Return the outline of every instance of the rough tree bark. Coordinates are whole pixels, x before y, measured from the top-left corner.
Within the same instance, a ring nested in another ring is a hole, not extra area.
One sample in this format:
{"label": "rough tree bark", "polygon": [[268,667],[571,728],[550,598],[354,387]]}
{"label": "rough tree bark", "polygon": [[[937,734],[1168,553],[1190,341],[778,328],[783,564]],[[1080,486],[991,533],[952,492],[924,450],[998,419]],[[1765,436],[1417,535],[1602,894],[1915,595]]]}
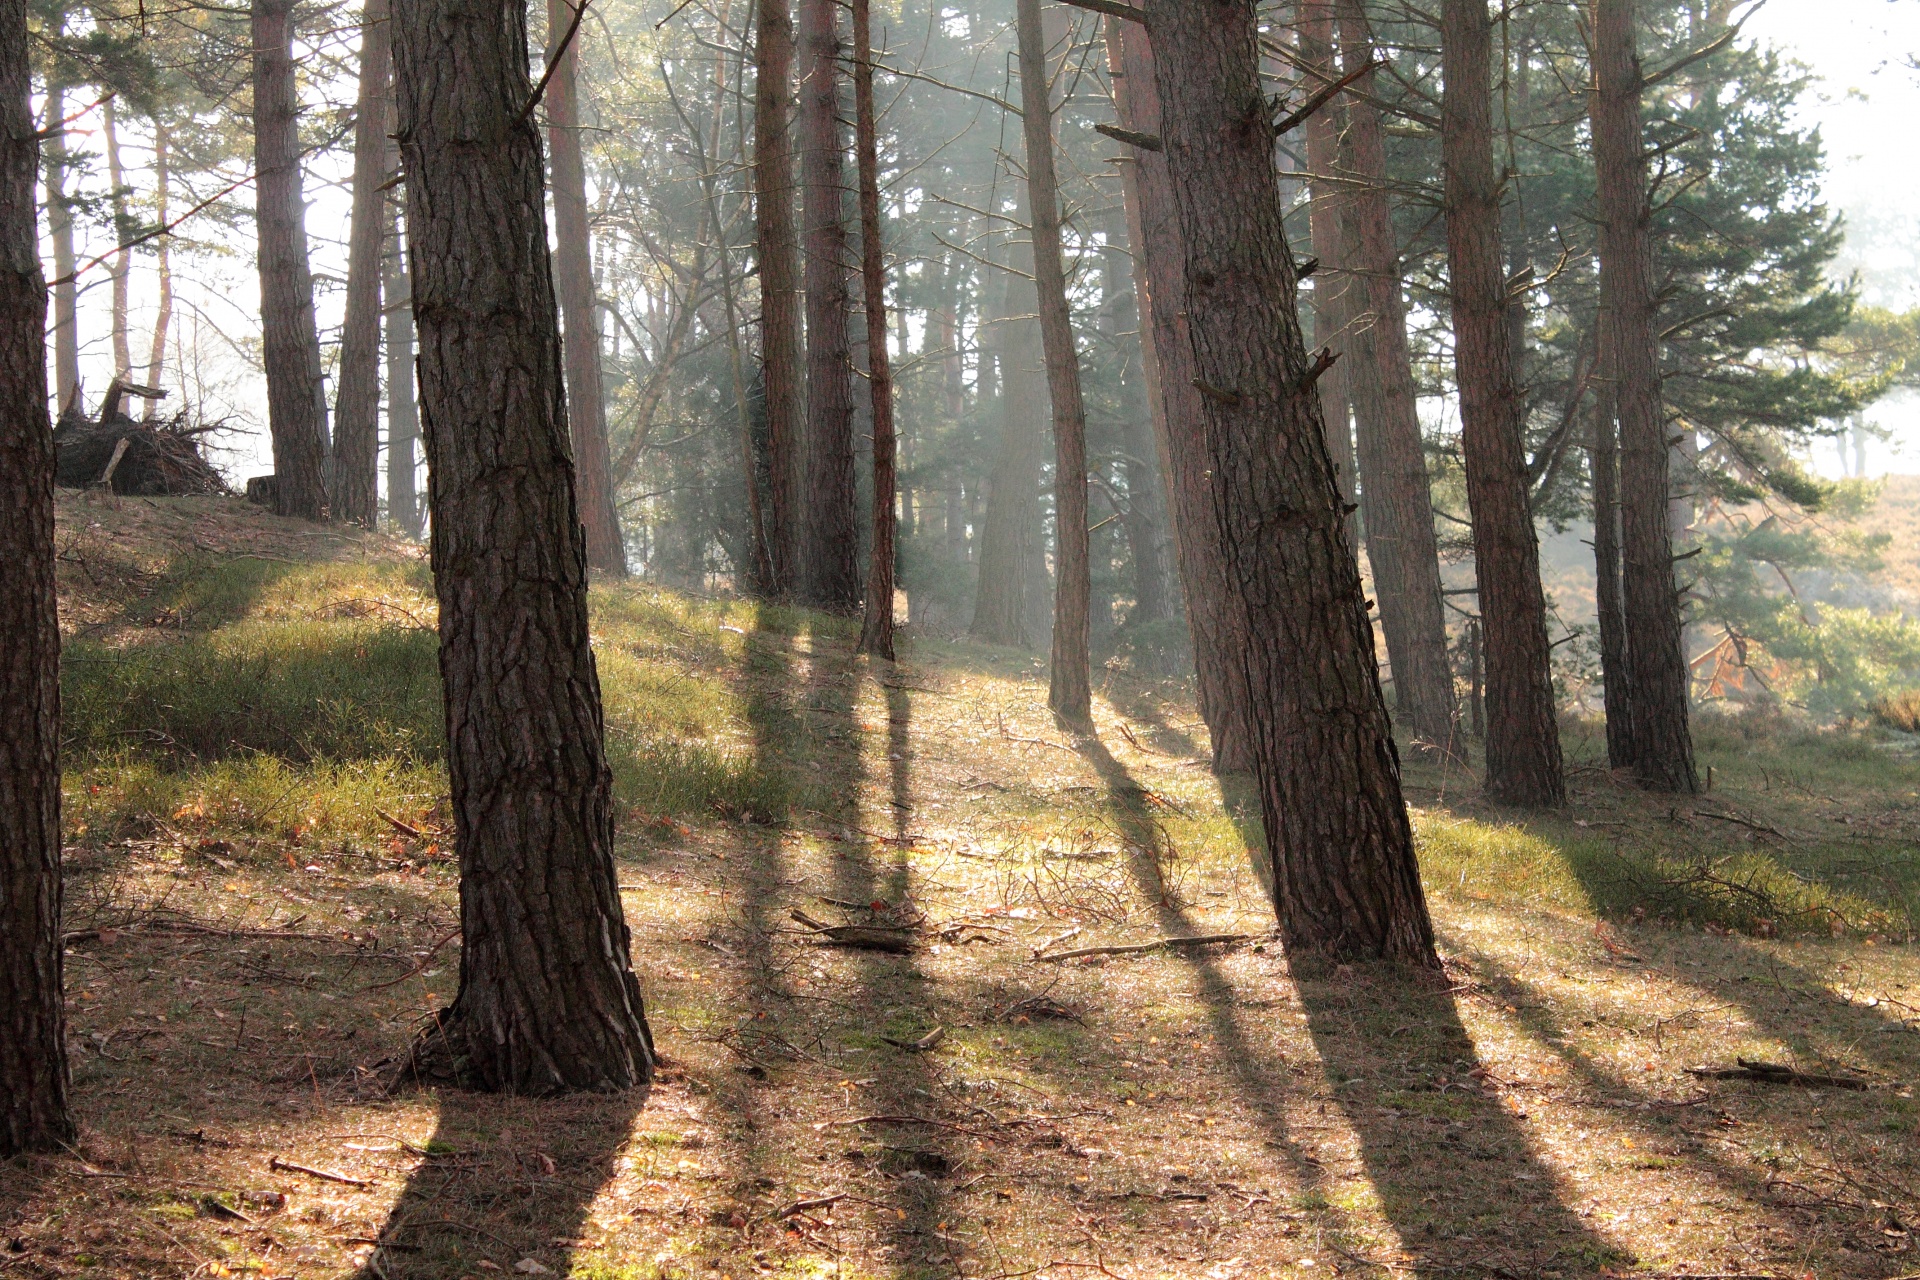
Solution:
{"label": "rough tree bark", "polygon": [[1053,149],[1053,130],[1046,55],[1047,44],[1039,0],[1017,0],[1017,36],[1023,128],[1036,281],[1055,449],[1055,607],[1051,650],[1049,706],[1061,723],[1080,728],[1091,727],[1089,632],[1089,543],[1087,509],[1086,418],[1062,256],[1060,207]]}
{"label": "rough tree bark", "polygon": [[1621,596],[1618,487],[1618,450],[1611,393],[1612,373],[1603,369],[1594,407],[1590,448],[1590,474],[1593,502],[1596,597],[1608,755],[1611,769],[1631,768],[1633,757],[1633,741],[1630,728],[1632,709],[1627,661],[1628,640]]}
{"label": "rough tree bark", "polygon": [[403,233],[400,192],[395,190],[389,203],[390,229],[384,261],[383,294],[386,300],[385,329],[388,458],[387,463],[388,511],[392,524],[408,537],[419,538],[423,525],[417,486],[419,424],[415,391],[415,346],[410,284]]}
{"label": "rough tree bark", "polygon": [[348,271],[336,401],[332,505],[335,517],[371,528],[377,520],[378,425],[380,389],[381,250],[388,221],[383,190],[390,155],[391,109],[391,42],[388,0],[367,0],[362,21],[358,97],[356,110]]}
{"label": "rough tree bark", "polygon": [[59,731],[59,644],[54,577],[53,445],[46,407],[45,290],[40,266],[35,189],[38,143],[29,101],[31,78],[26,0],[0,0],[0,504],[8,514],[0,523],[0,709],[0,1161],[24,1151],[56,1150],[74,1136],[68,1109],[62,965]]}
{"label": "rough tree bark", "polygon": [[1443,0],[1441,37],[1445,80],[1442,133],[1447,245],[1462,434],[1487,672],[1486,790],[1496,801],[1545,808],[1565,803],[1565,790],[1521,419],[1523,403],[1514,375],[1507,328],[1508,299],[1500,236],[1501,190],[1493,159],[1491,28],[1485,0]]}
{"label": "rough tree bark", "polygon": [[575,9],[572,0],[547,0],[549,62],[560,53],[544,96],[552,186],[555,278],[564,322],[564,353],[570,425],[581,517],[585,526],[590,567],[618,577],[627,577],[628,565],[618,514],[605,416],[601,340],[593,272],[577,82],[578,34],[562,52],[553,48],[574,26]]}
{"label": "rough tree bark", "polygon": [[277,514],[319,520],[328,516],[328,455],[327,416],[304,217],[292,24],[293,0],[256,0],[252,12],[256,222],[262,302],[263,354],[275,472],[274,509]]}
{"label": "rough tree bark", "polygon": [[600,694],[588,626],[586,546],[578,518],[568,437],[559,328],[547,246],[540,139],[531,117],[525,8],[514,0],[398,0],[394,33],[399,135],[406,176],[409,241],[432,520],[431,552],[438,598],[449,771],[461,875],[462,958],[460,992],[416,1049],[416,1064],[486,1090],[528,1094],[627,1088],[649,1080],[654,1060],[615,881],[611,795]]}
{"label": "rough tree bark", "polygon": [[856,140],[868,370],[873,421],[873,528],[860,650],[892,661],[894,655],[896,449],[892,380],[888,343],[886,285],[879,201],[877,124],[874,105],[870,0],[852,0],[852,22],[855,45],[853,67],[856,104]]}
{"label": "rough tree bark", "polygon": [[77,265],[72,211],[66,187],[69,158],[64,121],[68,110],[64,84],[50,79],[46,88],[47,143],[44,158],[48,226],[56,281],[52,287],[54,320],[56,403],[63,411],[74,402],[79,390],[77,327],[77,284],[73,277]]}
{"label": "rough tree bark", "polygon": [[[162,235],[156,238],[157,312],[151,340],[147,373],[143,381],[147,387],[160,387],[163,376],[174,307],[170,246],[172,236]],[[164,118],[156,116],[154,123],[154,142],[157,225],[166,226],[169,222],[170,154],[170,129]],[[159,400],[148,400],[145,416],[148,421],[154,421],[159,415]]]}
{"label": "rough tree bark", "polygon": [[1627,676],[1629,765],[1643,785],[1655,790],[1688,793],[1698,790],[1689,726],[1689,679],[1673,565],[1669,504],[1669,452],[1657,361],[1650,208],[1641,113],[1642,76],[1635,44],[1633,0],[1595,0],[1593,8],[1594,93],[1591,116],[1601,228],[1601,300],[1603,344],[1619,426],[1619,487],[1621,578]]}
{"label": "rough tree bark", "polygon": [[759,0],[757,11],[754,153],[755,210],[762,317],[762,362],[768,449],[770,524],[769,548],[774,578],[771,588],[775,596],[791,596],[800,589],[801,506],[804,412],[799,253],[794,202],[792,112],[794,36],[791,0]]}
{"label": "rough tree bark", "polygon": [[1428,968],[1438,965],[1374,651],[1372,632],[1298,320],[1297,271],[1287,248],[1270,107],[1260,88],[1254,0],[1147,0],[1144,7],[1155,40],[1164,143],[1186,248],[1186,300],[1195,379],[1201,385],[1212,504],[1206,531],[1227,564],[1228,600],[1244,638],[1240,655],[1247,690],[1260,713],[1253,723],[1253,750],[1282,938],[1290,956],[1391,957]]}
{"label": "rough tree bark", "polygon": [[[1363,74],[1349,100],[1341,166],[1350,187],[1342,209],[1352,336],[1347,378],[1355,412],[1366,545],[1392,672],[1400,741],[1451,752],[1455,709],[1430,486],[1417,407],[1398,248],[1386,186],[1387,174],[1381,119],[1372,101],[1374,75]],[[1350,73],[1368,65],[1375,54],[1365,12],[1358,0],[1338,0],[1338,30],[1344,70]]]}
{"label": "rough tree bark", "polygon": [[[1147,365],[1156,438],[1168,484],[1175,547],[1195,663],[1199,708],[1208,726],[1217,773],[1240,773],[1252,769],[1252,710],[1237,668],[1236,619],[1227,606],[1226,568],[1217,545],[1207,534],[1211,511],[1208,457],[1201,427],[1205,407],[1194,381],[1192,349],[1187,336],[1185,250],[1172,182],[1165,153],[1136,148],[1122,169],[1132,242],[1138,247],[1142,345]],[[1142,134],[1159,135],[1161,122],[1153,43],[1143,25],[1115,18],[1106,27],[1121,125]]]}
{"label": "rough tree bark", "polygon": [[803,504],[802,598],[807,604],[848,614],[860,605],[850,336],[850,265],[845,206],[845,150],[839,116],[839,47],[836,0],[801,0],[799,36],[805,67],[800,89],[801,166],[805,208],[805,306],[807,345],[807,404]]}

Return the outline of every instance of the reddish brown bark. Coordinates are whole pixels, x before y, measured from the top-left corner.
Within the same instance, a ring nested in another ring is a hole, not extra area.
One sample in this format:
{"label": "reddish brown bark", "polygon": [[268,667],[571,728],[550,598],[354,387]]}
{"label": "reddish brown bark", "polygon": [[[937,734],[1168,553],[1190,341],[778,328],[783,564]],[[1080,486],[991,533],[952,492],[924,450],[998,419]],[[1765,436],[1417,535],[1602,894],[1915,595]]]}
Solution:
{"label": "reddish brown bark", "polygon": [[275,470],[274,509],[277,514],[320,520],[328,516],[328,456],[327,413],[304,216],[292,26],[293,0],[256,0],[252,12],[256,224],[262,300],[262,351]]}
{"label": "reddish brown bark", "polygon": [[1612,374],[1602,370],[1601,391],[1594,404],[1590,450],[1590,475],[1593,497],[1596,580],[1596,609],[1599,634],[1607,744],[1610,768],[1632,768],[1633,742],[1630,728],[1632,709],[1627,661],[1628,642],[1621,593],[1619,537],[1618,452],[1611,393]]}
{"label": "reddish brown bark", "polygon": [[768,446],[770,526],[768,538],[775,596],[791,595],[799,589],[798,566],[801,520],[803,401],[800,272],[794,201],[792,114],[794,32],[790,0],[759,0],[757,12],[754,154],[755,209],[762,318],[761,350]]}
{"label": "reddish brown bark", "polygon": [[1090,727],[1089,576],[1086,458],[1086,418],[1062,256],[1061,226],[1046,59],[1047,44],[1039,0],[1017,0],[1017,35],[1023,129],[1037,292],[1055,449],[1055,607],[1052,634],[1049,705],[1057,719],[1070,726]]}
{"label": "reddish brown bark", "polygon": [[348,272],[335,416],[333,509],[337,518],[371,527],[377,518],[378,415],[380,392],[381,249],[388,220],[384,195],[391,128],[391,42],[388,0],[368,0],[362,21],[358,99],[356,113]]}
{"label": "reddish brown bark", "polygon": [[1508,334],[1508,300],[1500,236],[1501,190],[1493,159],[1490,20],[1485,0],[1443,0],[1441,31],[1446,90],[1443,105],[1443,157],[1447,237],[1456,369],[1487,678],[1486,791],[1504,803],[1548,807],[1565,803],[1564,780],[1522,430],[1523,399],[1515,378]]}
{"label": "reddish brown bark", "polygon": [[[1430,488],[1413,377],[1398,247],[1387,190],[1386,158],[1379,110],[1371,102],[1375,78],[1370,72],[1358,80],[1348,103],[1341,169],[1348,190],[1341,210],[1352,336],[1347,371],[1355,413],[1366,545],[1393,678],[1399,741],[1450,752],[1454,728],[1454,699]],[[1364,10],[1358,0],[1338,0],[1339,40],[1344,68],[1348,73],[1368,65],[1375,56]]]}
{"label": "reddish brown bark", "polygon": [[[605,417],[601,343],[593,270],[577,82],[579,35],[559,55],[544,96],[554,212],[554,273],[564,324],[564,351],[570,431],[581,516],[586,529],[589,565],[618,578],[629,572],[619,519]],[[572,0],[547,0],[548,40],[557,44],[575,24]]]}
{"label": "reddish brown bark", "polygon": [[612,788],[595,660],[589,641],[586,548],[575,501],[558,318],[546,238],[541,147],[531,118],[525,7],[515,0],[404,0],[395,10],[394,45],[422,404],[432,510],[431,550],[439,617],[449,776],[460,872],[462,945],[459,995],[417,1046],[415,1065],[487,1090],[525,1094],[622,1089],[647,1082],[654,1061],[618,894],[613,853]]}
{"label": "reddish brown bark", "polygon": [[[1345,118],[1345,99],[1336,97],[1308,119],[1304,127],[1309,179],[1309,231],[1312,250],[1320,262],[1311,287],[1314,343],[1338,358],[1351,346],[1352,280],[1349,274],[1343,210],[1349,198],[1336,173]],[[1349,388],[1351,362],[1343,359],[1325,371],[1317,382],[1325,425],[1343,499],[1351,507],[1357,500],[1357,462],[1351,421],[1353,404]],[[1335,13],[1333,0],[1302,0],[1296,31],[1305,92],[1314,92],[1337,79],[1334,52]],[[1351,518],[1348,523],[1350,538],[1357,531]]]}
{"label": "reddish brown bark", "polygon": [[800,41],[805,67],[800,89],[801,164],[804,204],[807,364],[807,424],[804,449],[804,543],[801,582],[804,602],[834,612],[851,613],[861,604],[861,576],[859,572],[850,339],[850,260],[846,220],[845,144],[839,114],[838,0],[800,0]]}
{"label": "reddish brown bark", "polygon": [[[1216,772],[1235,773],[1252,769],[1250,717],[1254,714],[1235,665],[1239,648],[1233,615],[1227,608],[1226,568],[1207,532],[1211,509],[1207,454],[1201,429],[1204,407],[1197,389],[1187,331],[1184,241],[1165,153],[1133,148],[1131,160],[1122,167],[1131,241],[1137,246],[1142,345],[1148,363],[1149,393],[1156,437],[1168,483],[1169,508],[1194,657],[1200,711],[1209,728]],[[1122,126],[1151,136],[1160,133],[1161,121],[1153,42],[1142,25],[1111,18],[1107,30],[1117,106]]]}
{"label": "reddish brown bark", "polygon": [[1601,301],[1603,345],[1619,427],[1619,487],[1621,583],[1628,719],[1629,765],[1643,785],[1659,791],[1690,793],[1698,789],[1689,725],[1689,679],[1673,565],[1667,420],[1661,399],[1655,320],[1650,208],[1641,112],[1642,77],[1635,45],[1633,0],[1595,0],[1593,8],[1594,95],[1591,116],[1601,228]]}
{"label": "reddish brown bark", "polygon": [[1147,0],[1145,9],[1155,42],[1164,145],[1185,243],[1188,327],[1209,467],[1211,517],[1204,530],[1227,565],[1228,601],[1242,638],[1239,660],[1253,706],[1253,752],[1280,930],[1289,956],[1391,957],[1429,968],[1438,964],[1374,655],[1373,636],[1298,320],[1298,275],[1287,246],[1269,106],[1260,88],[1254,0]]}
{"label": "reddish brown bark", "polygon": [[29,100],[31,77],[25,0],[0,0],[0,506],[8,513],[0,523],[0,725],[0,1161],[24,1151],[54,1151],[71,1141],[62,977],[59,722],[59,644],[54,575],[53,445],[46,405],[46,290],[41,273],[34,186],[40,156]]}
{"label": "reddish brown bark", "polygon": [[891,661],[894,657],[896,447],[885,289],[886,285],[879,201],[877,123],[874,108],[870,0],[852,0],[852,21],[855,44],[853,68],[856,103],[856,142],[862,248],[862,273],[867,335],[867,358],[873,420],[873,529],[860,650]]}

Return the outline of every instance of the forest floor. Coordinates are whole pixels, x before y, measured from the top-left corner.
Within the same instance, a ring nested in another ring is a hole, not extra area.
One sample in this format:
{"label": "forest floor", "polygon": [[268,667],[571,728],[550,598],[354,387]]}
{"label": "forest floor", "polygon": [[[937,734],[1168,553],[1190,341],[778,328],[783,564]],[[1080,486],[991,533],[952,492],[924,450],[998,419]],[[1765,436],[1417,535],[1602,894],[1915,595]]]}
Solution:
{"label": "forest floor", "polygon": [[[321,532],[219,500],[62,497],[60,540],[68,635],[68,982],[78,1141],[69,1155],[0,1166],[0,1277],[753,1277],[1681,1277],[1890,1277],[1920,1274],[1920,966],[1915,959],[1920,773],[1910,741],[1867,726],[1814,732],[1757,720],[1702,720],[1712,791],[1684,800],[1643,796],[1605,773],[1593,726],[1568,723],[1573,805],[1546,817],[1490,808],[1465,773],[1417,764],[1407,774],[1447,979],[1358,966],[1291,973],[1275,944],[1244,793],[1213,778],[1184,687],[1112,675],[1097,697],[1098,735],[1075,742],[1048,721],[1041,666],[1028,654],[914,640],[896,667],[856,660],[843,622],[630,585],[597,589],[595,623],[621,807],[620,882],[663,1071],[647,1092],[541,1101],[380,1088],[386,1067],[458,982],[456,876],[441,800],[430,582],[418,551],[381,538]],[[824,922],[898,925],[915,947],[899,955],[827,946],[794,912]],[[1864,1088],[1693,1075],[1743,1058],[1864,1082]],[[1246,934],[1242,941],[1058,960],[1060,952],[1207,934]]]}

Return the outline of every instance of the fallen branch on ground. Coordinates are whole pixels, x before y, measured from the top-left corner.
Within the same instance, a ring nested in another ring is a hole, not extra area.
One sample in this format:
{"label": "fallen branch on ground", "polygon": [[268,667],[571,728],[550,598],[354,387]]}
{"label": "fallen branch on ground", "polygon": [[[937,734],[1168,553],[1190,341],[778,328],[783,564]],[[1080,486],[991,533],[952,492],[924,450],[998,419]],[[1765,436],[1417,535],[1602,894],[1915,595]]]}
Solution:
{"label": "fallen branch on ground", "polygon": [[1687,1068],[1688,1073],[1698,1078],[1737,1079],[1804,1087],[1828,1087],[1852,1090],[1866,1090],[1869,1086],[1867,1081],[1858,1077],[1804,1072],[1782,1065],[1736,1058],[1737,1066],[1712,1068],[1704,1067]]}
{"label": "fallen branch on ground", "polygon": [[272,1170],[297,1173],[328,1182],[360,1188],[366,1188],[374,1185],[372,1181],[354,1178],[344,1175],[282,1160],[277,1156],[272,1156],[269,1163]]}
{"label": "fallen branch on ground", "polygon": [[870,926],[845,925],[833,926],[817,921],[796,908],[790,911],[791,918],[809,929],[832,945],[897,954],[912,954],[920,949],[908,930]]}
{"label": "fallen branch on ground", "polygon": [[1034,957],[1037,963],[1052,963],[1094,956],[1143,954],[1171,947],[1214,945],[1266,940],[1267,935],[1236,933],[1164,938],[1154,942],[1140,944],[1090,947]]}

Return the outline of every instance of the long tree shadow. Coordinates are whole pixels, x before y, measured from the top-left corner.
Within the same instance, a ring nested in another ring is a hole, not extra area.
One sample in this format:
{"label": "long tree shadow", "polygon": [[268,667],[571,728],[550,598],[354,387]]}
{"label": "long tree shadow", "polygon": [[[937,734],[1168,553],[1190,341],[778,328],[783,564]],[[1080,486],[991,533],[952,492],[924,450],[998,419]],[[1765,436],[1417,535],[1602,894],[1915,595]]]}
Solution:
{"label": "long tree shadow", "polygon": [[[1472,1088],[1476,1071],[1486,1074],[1449,990],[1437,988],[1434,979],[1391,966],[1330,968],[1290,960],[1293,982],[1331,1088],[1331,1101],[1353,1130],[1371,1193],[1398,1237],[1403,1257],[1389,1261],[1342,1249],[1366,1262],[1423,1275],[1589,1274],[1632,1260],[1620,1249],[1592,1232],[1566,1202],[1570,1191],[1536,1155],[1514,1119],[1498,1102]],[[1201,981],[1217,1045],[1248,1101],[1258,1110],[1300,1179],[1335,1206],[1354,1203],[1354,1190],[1330,1185],[1313,1154],[1287,1130],[1281,1065],[1255,1049],[1234,1013],[1235,992],[1213,962],[1188,956]],[[1096,741],[1081,748],[1101,776],[1131,846],[1152,847],[1159,830],[1139,783]],[[1264,839],[1241,791],[1229,791],[1228,800],[1264,888],[1271,885]],[[1159,910],[1167,931],[1195,932],[1185,912],[1161,895]],[[1154,889],[1151,860],[1135,857],[1143,889]]]}

